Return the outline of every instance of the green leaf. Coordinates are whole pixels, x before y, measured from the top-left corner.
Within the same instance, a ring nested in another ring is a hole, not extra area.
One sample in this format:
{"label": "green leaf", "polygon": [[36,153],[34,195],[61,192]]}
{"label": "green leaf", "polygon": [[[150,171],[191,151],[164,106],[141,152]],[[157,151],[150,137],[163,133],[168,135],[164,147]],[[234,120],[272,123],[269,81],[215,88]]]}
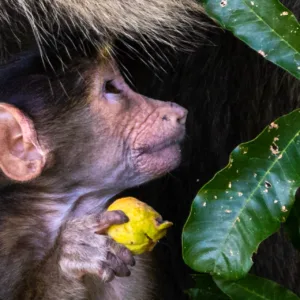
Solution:
{"label": "green leaf", "polygon": [[198,275],[193,275],[195,282],[196,287],[188,290],[187,293],[188,293],[191,300],[223,300],[229,300],[230,298],[226,295],[219,289],[214,281],[210,275],[206,274],[196,274]]}
{"label": "green leaf", "polygon": [[255,140],[240,145],[232,152],[228,166],[216,174],[214,178],[200,189],[193,203],[190,214],[183,231],[183,256],[186,263],[196,271],[219,275],[229,280],[239,279],[247,274],[252,265],[252,256],[262,241],[279,229],[280,223],[285,221],[293,204],[295,192],[300,184],[300,110],[296,110],[288,115],[280,118],[265,129]]}
{"label": "green leaf", "polygon": [[233,34],[270,61],[280,66],[292,74],[300,80],[300,26],[294,15],[284,6],[277,0],[200,0],[203,4],[208,15],[215,19],[226,29],[233,32]]}
{"label": "green leaf", "polygon": [[227,281],[219,279],[215,279],[216,284],[228,295],[234,300],[239,300],[243,299],[252,300],[298,300],[300,299],[293,293],[274,282],[258,277],[252,275],[248,275],[248,276],[244,278],[234,282]]}

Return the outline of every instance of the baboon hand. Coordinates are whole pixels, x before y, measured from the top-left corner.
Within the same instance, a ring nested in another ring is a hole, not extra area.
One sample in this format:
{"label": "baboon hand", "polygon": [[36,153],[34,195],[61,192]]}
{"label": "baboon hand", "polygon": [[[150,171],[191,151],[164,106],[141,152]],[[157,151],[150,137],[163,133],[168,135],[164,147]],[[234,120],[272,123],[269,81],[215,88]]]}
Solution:
{"label": "baboon hand", "polygon": [[67,222],[62,232],[60,246],[61,246],[59,264],[62,271],[66,276],[80,278],[86,274],[96,274],[105,282],[111,281],[115,276],[124,277],[130,275],[130,271],[129,266],[135,266],[135,261],[133,256],[129,250],[123,246],[117,243],[110,237],[105,234],[107,229],[112,225],[125,223],[129,220],[122,211],[107,211],[98,215],[90,215],[83,218],[73,219]]}

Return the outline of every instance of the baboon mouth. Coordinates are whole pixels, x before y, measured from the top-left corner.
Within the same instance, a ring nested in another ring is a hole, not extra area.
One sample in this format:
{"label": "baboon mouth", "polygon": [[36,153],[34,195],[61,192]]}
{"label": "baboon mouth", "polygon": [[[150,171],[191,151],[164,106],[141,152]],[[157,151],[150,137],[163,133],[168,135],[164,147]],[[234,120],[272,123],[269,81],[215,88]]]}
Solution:
{"label": "baboon mouth", "polygon": [[166,141],[168,142],[161,143],[151,146],[148,147],[142,151],[145,154],[149,154],[159,152],[167,148],[169,148],[173,146],[179,146],[179,145],[181,141],[176,139],[177,140]]}
{"label": "baboon mouth", "polygon": [[141,148],[140,150],[140,154],[153,154],[164,150],[168,148],[175,147],[179,148],[184,138],[185,134],[183,131],[182,133],[178,135],[174,138],[175,137],[167,139],[166,139],[162,142],[157,143],[152,145],[147,145]]}

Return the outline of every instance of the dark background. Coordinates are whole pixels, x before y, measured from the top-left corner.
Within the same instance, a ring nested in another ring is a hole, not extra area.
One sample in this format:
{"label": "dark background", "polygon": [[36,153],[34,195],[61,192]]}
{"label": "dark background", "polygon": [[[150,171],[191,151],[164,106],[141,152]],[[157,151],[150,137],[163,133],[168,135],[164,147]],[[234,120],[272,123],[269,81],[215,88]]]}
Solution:
{"label": "dark background", "polygon": [[[167,219],[176,223],[166,238],[155,249],[158,259],[158,267],[162,276],[161,281],[165,291],[161,299],[186,299],[181,291],[191,284],[188,274],[192,272],[184,265],[181,255],[181,232],[188,215],[191,203],[197,192],[215,173],[227,164],[230,152],[239,144],[253,138],[267,125],[275,119],[299,106],[300,100],[300,84],[296,79],[263,58],[229,33],[216,27],[209,27],[210,21],[206,17],[200,16],[206,24],[206,29],[195,28],[191,35],[195,42],[195,53],[183,52],[176,54],[160,45],[153,46],[146,50],[154,57],[150,60],[144,48],[138,49],[139,57],[145,60],[146,64],[128,52],[127,46],[119,45],[119,57],[123,71],[129,84],[136,90],[150,97],[175,101],[188,109],[187,135],[184,145],[184,158],[180,168],[161,179],[125,193],[139,198],[149,203]],[[251,271],[257,275],[271,279],[291,289],[300,296],[299,256],[282,231],[263,242],[254,258],[254,265]],[[300,16],[300,0],[283,1],[296,15]]]}

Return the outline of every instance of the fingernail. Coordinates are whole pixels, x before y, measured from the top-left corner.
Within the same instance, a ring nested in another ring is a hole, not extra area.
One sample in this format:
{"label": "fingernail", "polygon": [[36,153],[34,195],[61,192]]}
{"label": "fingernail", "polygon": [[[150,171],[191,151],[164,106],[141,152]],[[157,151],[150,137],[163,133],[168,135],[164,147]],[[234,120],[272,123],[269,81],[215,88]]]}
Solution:
{"label": "fingernail", "polygon": [[119,217],[120,217],[120,222],[123,222],[124,223],[129,221],[129,218],[128,217],[123,211],[119,210],[117,211],[115,212],[117,212]]}
{"label": "fingernail", "polygon": [[129,222],[129,219],[127,215],[126,217],[125,213],[122,217],[122,221],[125,223],[125,222]]}
{"label": "fingernail", "polygon": [[130,264],[131,266],[135,266],[136,262],[134,258],[133,258]]}

